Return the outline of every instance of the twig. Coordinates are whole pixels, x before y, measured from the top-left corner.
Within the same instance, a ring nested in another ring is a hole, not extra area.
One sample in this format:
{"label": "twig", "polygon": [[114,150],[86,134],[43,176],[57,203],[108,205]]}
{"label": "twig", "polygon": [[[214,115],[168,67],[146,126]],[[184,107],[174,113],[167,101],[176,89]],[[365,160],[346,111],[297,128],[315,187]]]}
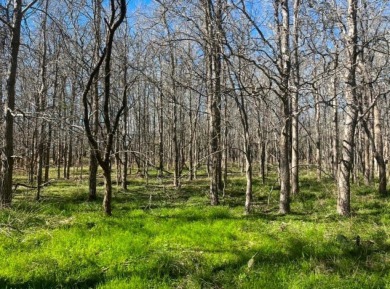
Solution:
{"label": "twig", "polygon": [[23,233],[21,230],[11,225],[7,224],[0,223],[0,227],[6,227],[13,230],[17,231],[19,233]]}
{"label": "twig", "polygon": [[[30,189],[38,189],[38,186],[33,186],[21,183],[17,183],[15,184],[14,185],[14,191],[16,191],[19,186],[22,187]],[[47,186],[52,183],[53,180],[51,180],[47,182],[40,185],[39,188],[43,188],[43,187]]]}

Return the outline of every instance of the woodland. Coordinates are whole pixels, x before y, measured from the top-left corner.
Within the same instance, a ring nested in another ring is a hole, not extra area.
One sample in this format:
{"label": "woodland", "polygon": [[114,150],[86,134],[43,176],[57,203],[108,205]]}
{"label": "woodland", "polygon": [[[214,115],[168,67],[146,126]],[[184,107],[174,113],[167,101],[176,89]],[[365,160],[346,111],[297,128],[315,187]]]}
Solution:
{"label": "woodland", "polygon": [[390,144],[390,0],[92,0],[0,0],[0,171],[0,288],[351,288],[390,288],[390,206],[388,189]]}

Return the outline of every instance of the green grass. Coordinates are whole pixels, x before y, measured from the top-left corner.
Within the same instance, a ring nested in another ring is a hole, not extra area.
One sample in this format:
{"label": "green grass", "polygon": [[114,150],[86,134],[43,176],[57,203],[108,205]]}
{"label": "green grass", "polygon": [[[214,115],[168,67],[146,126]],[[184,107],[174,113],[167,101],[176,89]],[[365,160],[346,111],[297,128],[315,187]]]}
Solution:
{"label": "green grass", "polygon": [[[388,199],[378,198],[373,187],[354,186],[352,199],[353,215],[348,218],[339,217],[335,212],[335,186],[329,178],[317,183],[313,174],[301,176],[301,193],[292,201],[292,214],[285,216],[277,215],[278,192],[275,188],[275,176],[270,177],[264,186],[256,179],[253,213],[248,217],[243,214],[245,181],[241,175],[231,175],[221,206],[211,208],[208,204],[208,184],[205,178],[189,182],[184,180],[180,189],[176,190],[171,187],[169,178],[162,182],[150,177],[147,187],[144,180],[133,178],[127,192],[115,189],[112,217],[104,217],[101,208],[101,200],[86,203],[87,187],[85,182],[75,181],[57,181],[45,188],[41,202],[34,202],[34,192],[20,189],[15,196],[13,208],[0,211],[0,288],[257,288],[330,288],[390,288],[390,207]],[[357,247],[355,239],[358,234],[361,239],[361,245]],[[248,262],[253,258],[253,265],[248,267]]]}

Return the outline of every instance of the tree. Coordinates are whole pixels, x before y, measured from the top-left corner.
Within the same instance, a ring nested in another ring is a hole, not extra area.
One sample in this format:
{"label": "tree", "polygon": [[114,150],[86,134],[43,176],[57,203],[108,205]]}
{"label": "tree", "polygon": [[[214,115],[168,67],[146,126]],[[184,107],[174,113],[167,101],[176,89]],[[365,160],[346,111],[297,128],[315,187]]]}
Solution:
{"label": "tree", "polygon": [[[245,82],[246,78],[250,78],[254,76],[242,69],[241,64],[242,60],[238,59],[238,66],[235,72],[229,73],[230,75],[231,86],[233,87],[237,86],[238,90],[232,89],[233,93],[233,97],[239,111],[240,120],[242,127],[243,132],[241,133],[243,140],[243,148],[242,150],[245,157],[246,190],[245,195],[245,214],[250,214],[253,198],[252,190],[253,184],[253,176],[252,157],[251,140],[249,120],[248,113],[248,102],[250,97],[250,93],[248,93]],[[232,75],[230,74],[234,74],[234,80]]]}
{"label": "tree", "polygon": [[292,90],[291,104],[292,106],[292,123],[291,136],[292,142],[291,146],[292,150],[291,155],[291,191],[292,195],[297,195],[299,192],[299,107],[300,77],[300,69],[299,46],[299,13],[301,2],[300,0],[294,0],[293,17],[293,26],[292,31],[293,35],[293,47],[292,52],[293,60],[292,81],[294,82],[294,86]]}
{"label": "tree", "polygon": [[[94,4],[94,28],[95,36],[94,59],[97,63],[100,57],[99,52],[101,45],[101,37],[102,0],[95,0],[93,4]],[[98,162],[95,155],[94,151],[90,149],[89,170],[89,189],[88,200],[91,201],[96,200],[97,196],[97,182]],[[91,121],[92,127],[92,132],[96,138],[98,137],[99,123],[99,72],[97,72],[94,80],[92,93],[93,97],[92,103],[93,103],[92,113],[93,117]]]}
{"label": "tree", "polygon": [[[377,60],[377,58],[383,58],[384,52],[389,49],[381,50],[388,45],[382,28],[384,20],[381,16],[383,7],[385,3],[381,5],[373,5],[367,1],[363,1],[360,15],[358,23],[360,28],[359,33],[359,38],[362,43],[357,64],[362,84],[358,92],[363,99],[359,108],[360,115],[362,115],[362,125],[367,137],[367,143],[371,149],[378,168],[378,175],[379,181],[378,192],[380,196],[387,196],[387,187],[386,164],[384,153],[384,146],[383,137],[381,103],[383,103],[383,96],[387,93],[386,88],[380,85],[380,80],[383,76],[383,62]],[[370,159],[365,162],[370,162]]]}
{"label": "tree", "polygon": [[210,0],[203,0],[203,5],[205,13],[206,37],[204,45],[206,66],[207,102],[209,122],[209,153],[210,191],[211,205],[219,205],[219,193],[222,188],[222,162],[221,139],[221,86],[222,64],[222,16],[222,0],[217,0],[215,4]]}
{"label": "tree", "polygon": [[[110,117],[111,87],[111,63],[114,39],[114,34],[124,20],[126,15],[126,1],[122,0],[118,3],[114,0],[110,1],[111,14],[110,18],[106,20],[107,29],[104,49],[97,63],[90,74],[82,96],[84,114],[83,119],[86,135],[90,145],[101,168],[102,168],[105,181],[105,192],[103,202],[103,207],[106,214],[111,216],[112,212],[111,203],[112,197],[111,154],[113,150],[114,140],[114,136],[117,131],[119,125],[119,121],[122,113],[125,108],[126,103],[123,99],[126,95],[127,86],[124,89],[122,102],[113,119]],[[105,138],[103,150],[100,150],[97,140],[92,131],[90,116],[90,111],[88,99],[88,94],[92,86],[93,82],[104,62],[104,83],[103,110],[104,132]]]}
{"label": "tree", "polygon": [[[176,66],[177,58],[175,54],[176,52],[175,46],[173,44],[172,32],[171,31],[167,20],[166,11],[164,11],[163,16],[163,20],[167,34],[169,50],[169,61],[170,71],[169,75],[170,81],[170,85],[169,94],[171,98],[172,106],[172,138],[173,152],[174,166],[173,183],[174,187],[178,187],[180,178],[180,154],[178,128],[178,121],[179,123],[178,114],[178,90],[176,80]],[[163,128],[160,129],[163,131]],[[161,164],[160,169],[161,171]]]}
{"label": "tree", "polygon": [[[40,69],[39,75],[40,77],[40,88],[38,94],[36,106],[39,114],[45,111],[47,104],[47,91],[48,93],[46,77],[47,79],[47,18],[49,1],[46,0],[44,13],[41,25],[42,32],[42,41],[40,49],[42,51]],[[47,145],[46,124],[42,117],[42,119],[37,119],[38,140],[38,145],[37,178],[37,189],[36,200],[40,200],[41,190],[44,178],[43,171],[45,163],[45,158],[46,154],[45,145]]]}
{"label": "tree", "polygon": [[277,26],[278,50],[279,48],[278,65],[281,80],[279,84],[280,94],[279,96],[282,103],[281,112],[282,110],[283,123],[280,135],[279,143],[280,157],[280,180],[281,186],[280,193],[279,212],[282,214],[286,214],[290,212],[290,185],[289,144],[289,127],[291,114],[290,107],[290,85],[289,87],[290,80],[291,66],[289,42],[290,37],[289,10],[288,0],[275,0],[274,6],[275,8],[275,21]]}
{"label": "tree", "polygon": [[[0,18],[1,21],[7,25],[10,31],[11,38],[10,59],[9,69],[7,74],[6,87],[6,95],[7,101],[6,105],[5,128],[5,143],[4,156],[2,166],[2,183],[0,189],[0,207],[7,207],[11,206],[12,200],[13,166],[14,167],[14,123],[17,75],[19,50],[21,39],[21,27],[24,14],[38,1],[34,0],[24,7],[23,6],[23,0],[13,0],[13,9],[8,14],[12,14],[12,19],[10,22],[3,18]],[[5,10],[10,9],[10,6],[5,7],[1,4],[0,9]]]}
{"label": "tree", "polygon": [[347,25],[347,34],[345,37],[347,53],[345,63],[345,102],[346,100],[345,116],[344,133],[342,141],[342,148],[338,179],[337,211],[340,215],[347,216],[350,214],[350,177],[353,164],[355,141],[355,130],[357,123],[358,112],[357,87],[356,78],[357,56],[357,18],[358,0],[348,0]]}

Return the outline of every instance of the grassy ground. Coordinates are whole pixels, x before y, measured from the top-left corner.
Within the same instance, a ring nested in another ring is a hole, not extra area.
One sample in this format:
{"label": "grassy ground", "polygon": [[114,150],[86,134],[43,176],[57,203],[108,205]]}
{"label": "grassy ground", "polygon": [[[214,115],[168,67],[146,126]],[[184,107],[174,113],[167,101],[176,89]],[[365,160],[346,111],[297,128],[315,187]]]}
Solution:
{"label": "grassy ground", "polygon": [[[171,189],[169,180],[164,184],[153,178],[149,179],[149,185],[145,187],[145,180],[132,179],[127,192],[116,189],[112,217],[104,217],[101,211],[101,201],[86,203],[87,187],[85,182],[75,181],[57,181],[44,189],[42,202],[34,202],[34,192],[21,189],[17,191],[13,209],[0,211],[0,288],[184,288],[331,288],[390,288],[390,200],[377,198],[374,187],[354,186],[352,202],[354,212],[350,218],[340,218],[335,213],[334,185],[330,179],[318,183],[309,174],[301,178],[301,194],[292,201],[292,215],[282,216],[277,215],[278,191],[274,189],[275,179],[269,178],[266,185],[254,183],[255,203],[252,216],[243,216],[245,181],[242,176],[231,176],[221,207],[208,206],[208,186],[205,177],[191,183],[185,182],[179,190]],[[357,235],[361,240],[360,245],[355,244]]]}

